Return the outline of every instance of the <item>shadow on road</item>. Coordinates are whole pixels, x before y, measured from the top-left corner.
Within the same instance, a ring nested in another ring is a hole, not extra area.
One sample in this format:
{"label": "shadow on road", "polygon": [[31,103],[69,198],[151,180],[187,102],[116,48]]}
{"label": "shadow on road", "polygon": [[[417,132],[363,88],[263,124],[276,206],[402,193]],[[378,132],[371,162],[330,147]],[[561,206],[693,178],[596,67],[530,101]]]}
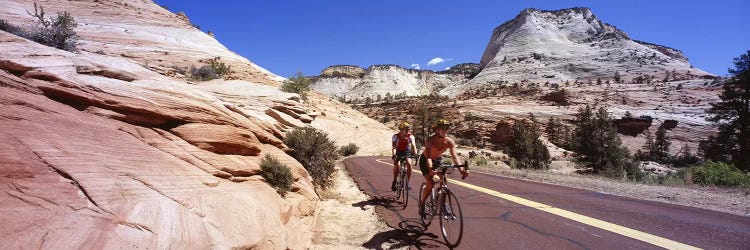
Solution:
{"label": "shadow on road", "polygon": [[364,211],[366,206],[381,206],[389,210],[393,211],[404,210],[405,206],[401,202],[395,201],[395,197],[391,195],[381,197],[375,196],[368,200],[359,202],[352,204],[352,206],[361,208]]}
{"label": "shadow on road", "polygon": [[398,223],[398,228],[376,234],[361,246],[370,249],[392,249],[408,247],[413,247],[418,249],[429,248],[444,248],[447,246],[442,242],[440,241],[438,236],[432,233],[426,232],[424,226],[420,221],[413,219],[407,219]]}

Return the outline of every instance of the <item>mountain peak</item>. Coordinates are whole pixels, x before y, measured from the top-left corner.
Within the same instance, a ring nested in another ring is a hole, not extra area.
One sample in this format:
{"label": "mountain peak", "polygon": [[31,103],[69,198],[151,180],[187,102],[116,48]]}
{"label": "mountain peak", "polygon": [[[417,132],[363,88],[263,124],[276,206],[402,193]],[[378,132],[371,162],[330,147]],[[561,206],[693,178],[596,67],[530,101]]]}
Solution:
{"label": "mountain peak", "polygon": [[634,41],[623,31],[612,25],[605,23],[595,16],[591,9],[584,7],[577,7],[568,9],[552,10],[524,9],[517,16],[494,29],[480,62],[481,72],[465,84],[460,84],[444,90],[444,94],[456,94],[475,86],[497,81],[542,83],[546,82],[583,81],[594,79],[613,80],[616,73],[624,81],[647,78],[663,78],[667,71],[676,71],[686,75],[698,76],[711,74],[691,66],[681,51],[664,46],[641,41]]}

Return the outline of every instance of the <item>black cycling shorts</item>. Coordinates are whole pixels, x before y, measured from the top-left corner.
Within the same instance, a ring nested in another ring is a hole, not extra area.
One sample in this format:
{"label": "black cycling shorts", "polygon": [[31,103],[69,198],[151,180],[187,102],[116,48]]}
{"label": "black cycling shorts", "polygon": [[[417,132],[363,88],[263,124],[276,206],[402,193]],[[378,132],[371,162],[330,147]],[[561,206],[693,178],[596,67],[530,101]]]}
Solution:
{"label": "black cycling shorts", "polygon": [[398,160],[401,157],[409,158],[412,157],[412,152],[409,150],[401,151],[397,150],[396,152],[396,156]]}
{"label": "black cycling shorts", "polygon": [[[427,161],[427,157],[426,157],[423,155],[421,155],[418,163],[423,176],[427,176],[430,172],[431,171],[428,171]],[[433,166],[436,166],[437,164],[441,164],[442,160],[441,157],[437,157],[439,158],[432,159]]]}

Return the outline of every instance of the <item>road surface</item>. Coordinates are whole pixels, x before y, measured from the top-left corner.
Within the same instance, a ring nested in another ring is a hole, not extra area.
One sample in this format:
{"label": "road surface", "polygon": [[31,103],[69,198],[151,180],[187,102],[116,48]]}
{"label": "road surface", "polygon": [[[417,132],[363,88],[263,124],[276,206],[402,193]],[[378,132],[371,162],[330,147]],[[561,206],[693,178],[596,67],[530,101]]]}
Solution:
{"label": "road surface", "polygon": [[[456,174],[449,185],[451,189],[459,198],[464,217],[464,235],[458,249],[699,249],[750,249],[750,218],[736,215],[664,203],[622,197],[585,190],[475,173],[462,181]],[[377,234],[362,246],[369,248],[380,249],[384,247],[407,247],[420,249],[447,248],[440,233],[438,218],[425,230],[419,218],[417,204],[419,188],[423,180],[417,166],[412,174],[410,200],[407,207],[394,201],[395,193],[390,190],[392,167],[390,157],[357,157],[345,159],[344,163],[355,182],[372,199],[353,205],[363,207],[371,205],[393,230]]]}

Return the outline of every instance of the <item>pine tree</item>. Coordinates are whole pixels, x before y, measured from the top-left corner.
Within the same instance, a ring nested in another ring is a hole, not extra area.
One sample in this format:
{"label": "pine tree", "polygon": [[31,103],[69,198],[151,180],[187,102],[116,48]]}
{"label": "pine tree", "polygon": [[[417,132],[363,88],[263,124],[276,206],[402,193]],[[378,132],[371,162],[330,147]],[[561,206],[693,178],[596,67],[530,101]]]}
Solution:
{"label": "pine tree", "polygon": [[594,173],[614,177],[625,177],[636,178],[640,171],[630,162],[628,150],[623,147],[616,129],[613,124],[612,119],[603,107],[599,107],[595,114],[593,108],[588,105],[581,108],[576,117],[576,127],[573,138],[575,147],[578,154],[577,160],[585,166],[591,167]]}
{"label": "pine tree", "polygon": [[524,168],[547,169],[551,159],[547,148],[540,139],[539,126],[534,116],[530,114],[531,125],[527,125],[520,121],[515,122],[511,129],[510,139],[508,143],[508,152],[510,156],[516,159],[519,163],[520,167]]}
{"label": "pine tree", "polygon": [[671,144],[667,135],[667,130],[664,126],[660,126],[656,132],[656,138],[654,142],[654,147],[652,153],[656,161],[661,163],[665,163],[669,161],[669,148]]}
{"label": "pine tree", "polygon": [[[704,145],[713,145],[716,151],[713,157],[720,158],[729,158],[723,155],[729,155],[733,164],[737,167],[746,171],[750,171],[750,49],[747,52],[734,59],[735,68],[727,70],[732,76],[730,80],[723,85],[723,91],[719,96],[721,101],[717,103],[712,103],[707,112],[712,115],[707,120],[719,124],[719,133],[713,142],[704,143]],[[728,149],[724,152],[720,149]]]}

